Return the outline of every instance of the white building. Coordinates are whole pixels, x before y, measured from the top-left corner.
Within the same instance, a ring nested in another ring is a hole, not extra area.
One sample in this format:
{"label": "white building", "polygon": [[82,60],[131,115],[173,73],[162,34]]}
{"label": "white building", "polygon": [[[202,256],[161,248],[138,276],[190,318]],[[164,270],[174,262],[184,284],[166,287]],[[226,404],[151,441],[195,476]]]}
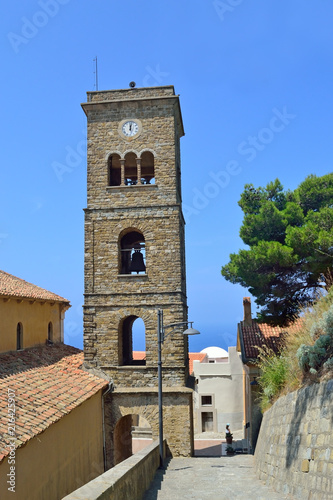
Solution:
{"label": "white building", "polygon": [[230,424],[232,431],[243,431],[245,423],[244,420],[244,392],[243,388],[244,380],[244,370],[240,355],[237,351],[235,347],[229,347],[227,352],[223,349],[219,347],[209,347],[200,352],[201,356],[196,353],[191,353],[193,365],[193,370],[192,374],[195,378],[194,407],[194,429],[195,433],[209,432],[221,433],[225,431],[226,423]]}

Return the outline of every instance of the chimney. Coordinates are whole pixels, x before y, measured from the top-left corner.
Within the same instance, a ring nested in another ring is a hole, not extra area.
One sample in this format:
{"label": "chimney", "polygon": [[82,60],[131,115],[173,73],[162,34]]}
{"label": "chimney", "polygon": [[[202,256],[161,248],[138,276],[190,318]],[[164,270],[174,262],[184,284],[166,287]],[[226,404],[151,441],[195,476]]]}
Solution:
{"label": "chimney", "polygon": [[251,326],[252,324],[251,304],[251,300],[250,297],[245,297],[243,298],[244,316],[244,325],[247,326]]}

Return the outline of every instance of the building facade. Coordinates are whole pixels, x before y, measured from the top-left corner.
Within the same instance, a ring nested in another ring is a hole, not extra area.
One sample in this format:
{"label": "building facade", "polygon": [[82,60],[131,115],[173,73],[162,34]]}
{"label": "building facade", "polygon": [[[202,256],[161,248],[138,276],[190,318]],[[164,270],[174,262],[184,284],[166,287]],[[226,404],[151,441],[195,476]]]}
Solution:
{"label": "building facade", "polygon": [[82,370],[83,353],[77,349],[63,344],[63,325],[65,312],[70,306],[68,299],[0,270],[0,483],[1,499],[15,498],[22,500],[28,497],[32,500],[57,500],[104,471],[102,400],[104,391],[108,389],[108,381]]}
{"label": "building facade", "polygon": [[69,309],[70,305],[68,300],[56,294],[3,271],[0,271],[0,352],[4,352],[14,350],[19,350],[48,342],[63,342],[64,338],[64,322],[65,312]]}
{"label": "building facade", "polygon": [[194,395],[195,433],[202,433],[206,432],[219,433],[225,433],[226,424],[229,423],[233,432],[238,431],[238,438],[244,437],[243,433],[246,422],[244,420],[244,368],[240,356],[235,347],[229,347],[227,353],[224,349],[217,347],[210,347],[200,352],[206,356],[201,360],[193,362],[193,373],[196,382]]}

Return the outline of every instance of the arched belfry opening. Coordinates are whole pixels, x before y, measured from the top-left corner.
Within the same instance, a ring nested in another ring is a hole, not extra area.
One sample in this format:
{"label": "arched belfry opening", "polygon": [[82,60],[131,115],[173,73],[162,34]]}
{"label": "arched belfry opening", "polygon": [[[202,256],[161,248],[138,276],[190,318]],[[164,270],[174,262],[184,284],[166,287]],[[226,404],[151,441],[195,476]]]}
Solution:
{"label": "arched belfry opening", "polygon": [[120,186],[121,184],[121,165],[120,158],[119,154],[112,154],[109,156],[108,163],[108,185],[111,186]]}
{"label": "arched belfry opening", "polygon": [[125,185],[136,185],[138,182],[137,165],[137,161],[136,154],[132,152],[125,154]]}
{"label": "arched belfry opening", "polygon": [[[136,356],[135,353],[140,350],[140,354],[145,351],[145,330],[143,320],[136,315],[131,315],[121,320],[119,327],[119,356],[120,354],[119,364],[122,366],[134,365],[139,366],[146,366],[146,361],[145,356]],[[136,345],[140,345],[143,347],[136,350]]]}
{"label": "arched belfry opening", "polygon": [[155,184],[154,158],[154,155],[149,151],[144,151],[141,156],[141,183],[144,184]]}
{"label": "arched belfry opening", "polygon": [[120,274],[135,274],[146,273],[145,254],[145,241],[144,237],[142,233],[136,230],[133,230],[126,233],[120,240]]}

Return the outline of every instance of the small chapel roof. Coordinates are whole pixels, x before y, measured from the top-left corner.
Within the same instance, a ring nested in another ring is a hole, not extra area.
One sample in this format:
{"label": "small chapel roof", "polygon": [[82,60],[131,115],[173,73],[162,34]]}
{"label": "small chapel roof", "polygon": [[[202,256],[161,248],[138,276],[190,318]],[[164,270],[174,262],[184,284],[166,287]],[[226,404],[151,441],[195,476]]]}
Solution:
{"label": "small chapel roof", "polygon": [[[41,345],[29,348],[22,351],[13,351],[0,354],[0,461],[10,453],[9,445],[14,436],[16,449],[44,431],[50,426],[102,389],[108,386],[108,381],[82,370],[83,354],[79,349],[59,343],[51,345]],[[13,437],[9,432],[9,408],[9,397],[15,400],[15,431]]]}
{"label": "small chapel roof", "polygon": [[40,300],[61,302],[69,304],[69,300],[66,299],[58,295],[10,274],[4,271],[0,270],[0,296],[9,297],[15,297],[20,298]]}

